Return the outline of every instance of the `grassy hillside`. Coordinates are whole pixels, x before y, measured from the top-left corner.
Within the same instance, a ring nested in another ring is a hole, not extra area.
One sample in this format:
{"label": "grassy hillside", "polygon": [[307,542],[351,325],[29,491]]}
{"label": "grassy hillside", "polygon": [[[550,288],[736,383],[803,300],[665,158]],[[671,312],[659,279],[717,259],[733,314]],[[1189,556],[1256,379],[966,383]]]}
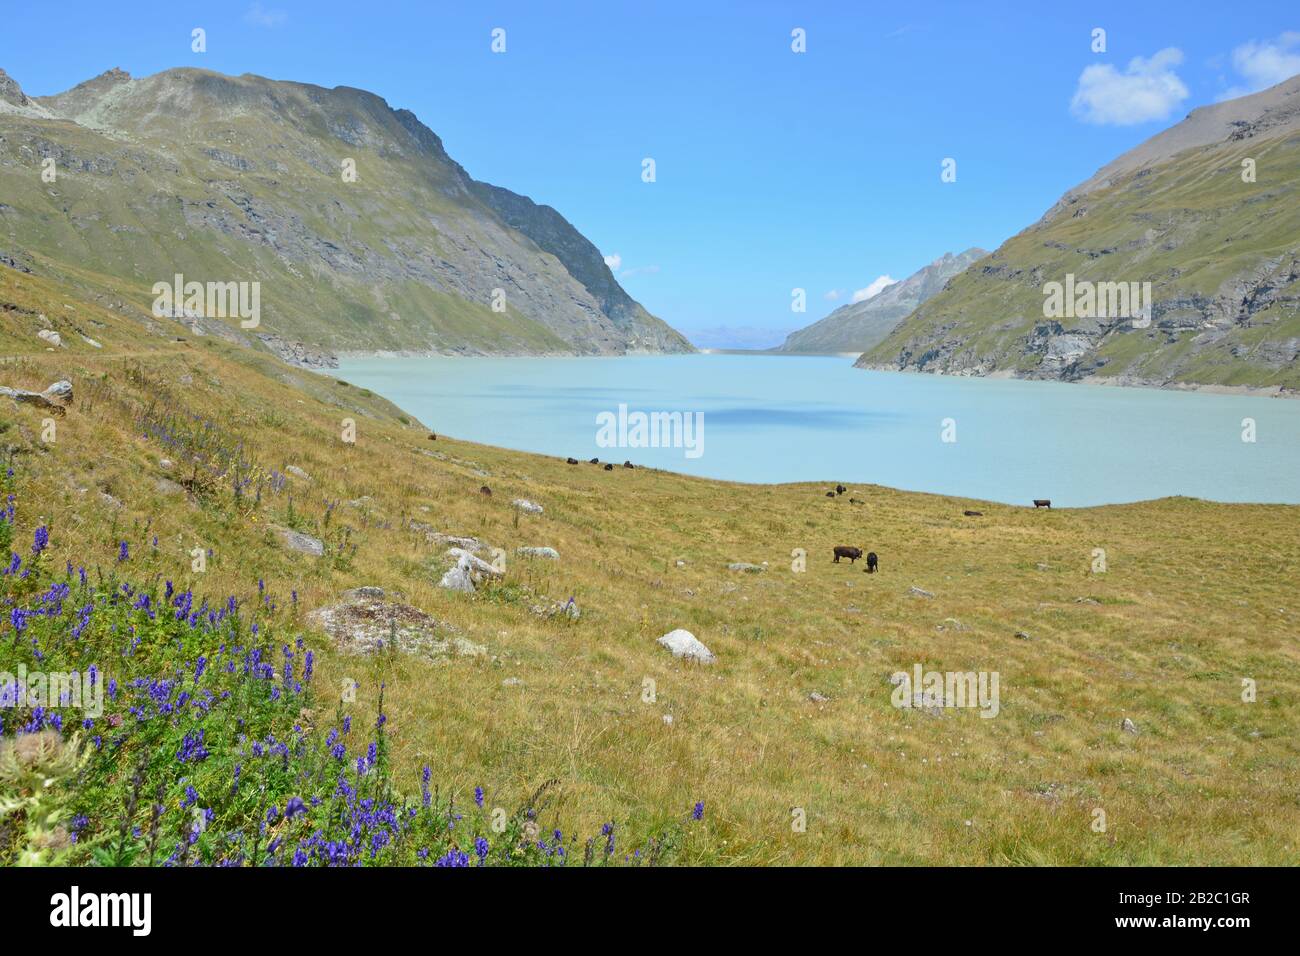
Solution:
{"label": "grassy hillside", "polygon": [[[953,280],[945,291],[929,300],[858,361],[860,366],[964,374],[1010,372],[1023,377],[1075,380],[1090,378],[1135,384],[1255,386],[1293,393],[1300,388],[1300,133],[1300,79],[1270,91],[1205,109],[1121,158],[987,258]],[[1044,283],[1064,281],[1067,274],[1094,282],[1151,282],[1154,303],[1151,326],[1139,329],[1125,318],[1044,318]],[[1243,182],[1243,160],[1255,162],[1255,181]],[[1221,123],[1219,113],[1236,111]]]}
{"label": "grassy hillside", "polygon": [[[111,277],[133,305],[149,308],[153,285],[179,274],[194,282],[260,282],[262,323],[257,333],[229,331],[254,341],[260,331],[328,350],[403,350],[533,354],[609,354],[630,351],[690,351],[684,339],[627,297],[592,244],[553,209],[471,179],[416,116],[365,92],[179,68],[136,80],[115,70],[68,92],[39,100],[40,106],[0,113],[0,253],[63,282],[88,282],[88,274]],[[47,159],[57,179],[43,178]]]}
{"label": "grassy hillside", "polygon": [[[1048,512],[863,486],[830,500],[821,485],[745,486],[641,469],[611,471],[456,441],[456,422],[418,422],[373,394],[222,341],[152,332],[135,312],[85,302],[47,280],[0,268],[0,385],[37,389],[67,378],[77,393],[52,442],[42,441],[43,410],[0,399],[0,448],[15,470],[15,551],[26,551],[37,526],[51,529],[44,561],[173,581],[216,604],[233,594],[255,611],[262,583],[278,608],[264,619],[276,642],[302,635],[315,654],[315,701],[301,719],[307,735],[324,735],[339,711],[372,724],[382,686],[392,778],[419,803],[421,767],[429,766],[440,796],[474,812],[473,788],[486,790],[486,806],[519,806],[550,780],[546,825],[588,835],[617,820],[620,848],[642,845],[702,800],[706,807],[672,859],[692,863],[1279,864],[1295,862],[1300,821],[1300,656],[1294,583],[1300,570],[1300,509],[1169,499],[1123,506]],[[310,612],[361,585],[380,586],[487,651],[475,656],[345,655],[312,622]],[[1001,712],[985,720],[975,710],[918,711],[892,707],[889,675],[919,663],[929,670],[998,671]],[[449,560],[428,530],[479,538],[508,552],[505,578],[466,595],[437,587]],[[689,629],[718,656],[709,667],[676,660],[654,642],[677,627]],[[880,574],[829,558],[834,545],[852,543],[880,554]],[[320,538],[326,553],[314,558],[285,548],[283,527]],[[200,633],[176,653],[187,670],[200,653],[219,658]],[[553,546],[558,562],[515,555],[519,546]],[[50,350],[34,333],[54,323],[66,347]],[[163,804],[182,805],[185,786],[172,774]],[[536,614],[573,597],[582,616]],[[130,765],[101,770],[129,794]],[[520,496],[542,504],[543,515],[521,514],[510,502]],[[212,549],[204,573],[190,571],[193,548]],[[355,703],[338,700],[345,677],[360,683]],[[0,648],[18,654],[10,625],[0,622]],[[1242,678],[1258,681],[1258,701],[1242,702]],[[807,549],[807,571],[791,571],[793,549]],[[86,839],[115,818],[87,816]],[[356,444],[342,442],[342,419],[356,421]],[[768,565],[758,574],[727,570],[736,561]],[[1095,548],[1106,549],[1107,571],[1092,573]],[[221,478],[195,463],[230,462]],[[1106,832],[1094,832],[1095,809],[1105,810]]]}

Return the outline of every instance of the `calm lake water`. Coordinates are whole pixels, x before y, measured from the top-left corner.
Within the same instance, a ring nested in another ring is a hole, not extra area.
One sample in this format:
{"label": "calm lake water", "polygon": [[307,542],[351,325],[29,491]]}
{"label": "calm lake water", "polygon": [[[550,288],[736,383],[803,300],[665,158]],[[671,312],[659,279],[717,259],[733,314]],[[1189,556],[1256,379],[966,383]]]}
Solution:
{"label": "calm lake water", "polygon": [[[393,400],[439,433],[493,445],[559,456],[624,461],[703,476],[749,482],[814,481],[864,483],[1020,504],[1049,497],[1055,506],[1083,506],[1182,495],[1225,501],[1300,503],[1300,401],[1141,389],[874,372],[853,369],[849,358],[725,355],[607,358],[371,358],[343,360],[337,376]],[[620,404],[635,412],[703,413],[698,457],[685,448],[600,447],[598,415],[618,416]],[[1241,440],[1246,417],[1255,421],[1256,442]],[[943,441],[946,418],[951,422],[956,441]]]}

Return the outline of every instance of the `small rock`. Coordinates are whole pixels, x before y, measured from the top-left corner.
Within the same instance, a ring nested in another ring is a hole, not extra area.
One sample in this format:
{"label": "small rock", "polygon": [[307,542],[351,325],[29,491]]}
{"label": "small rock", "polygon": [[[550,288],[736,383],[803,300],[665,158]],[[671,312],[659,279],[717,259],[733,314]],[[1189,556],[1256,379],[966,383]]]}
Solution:
{"label": "small rock", "polygon": [[510,677],[502,681],[502,686],[511,687],[522,686],[523,682],[519,677]]}
{"label": "small rock", "polygon": [[713,653],[687,630],[678,628],[672,631],[658,639],[657,643],[669,650],[676,657],[694,660],[704,664],[712,664],[715,660]]}
{"label": "small rock", "polygon": [[551,547],[543,546],[539,547],[520,547],[516,549],[516,554],[521,556],[528,557],[544,558],[551,560],[558,560],[560,556],[557,550]]}
{"label": "small rock", "polygon": [[812,702],[817,703],[828,703],[830,698],[816,691],[812,691],[809,695],[808,699]]}
{"label": "small rock", "polygon": [[672,714],[663,714],[662,719],[663,723],[667,726],[672,726],[674,718]]}
{"label": "small rock", "polygon": [[159,461],[159,466],[164,470],[171,470],[173,466],[173,462],[170,459],[164,458]]}
{"label": "small rock", "polygon": [[159,478],[156,483],[156,488],[159,493],[165,495],[170,496],[185,495],[185,490],[179,483],[167,478]]}
{"label": "small rock", "polygon": [[929,599],[934,598],[935,594],[916,586],[910,586],[909,593],[917,597]]}
{"label": "small rock", "polygon": [[675,566],[680,568],[681,567],[685,567],[687,563],[684,559],[677,559],[675,562]]}
{"label": "small rock", "polygon": [[523,512],[530,514],[541,514],[545,511],[542,506],[530,500],[521,498],[519,499],[514,499],[512,503],[514,507]]}
{"label": "small rock", "polygon": [[286,546],[291,550],[319,557],[324,555],[324,545],[319,539],[291,529],[281,529],[280,533]]}
{"label": "small rock", "polygon": [[735,572],[758,573],[765,571],[765,567],[761,565],[757,565],[750,563],[740,562],[728,563],[728,570]]}
{"label": "small rock", "polygon": [[375,600],[382,600],[385,596],[385,591],[381,588],[374,586],[362,586],[344,591],[341,596],[344,601],[352,603],[360,601]]}
{"label": "small rock", "polygon": [[53,330],[41,330],[37,333],[38,337],[56,347],[62,347],[63,344],[59,333]]}
{"label": "small rock", "polygon": [[1015,638],[1023,640],[1032,640],[1031,636],[1028,632],[1021,630],[1017,630],[1015,633]]}
{"label": "small rock", "polygon": [[310,476],[302,469],[295,465],[286,465],[284,470],[288,474],[305,481],[311,481]]}
{"label": "small rock", "polygon": [[81,336],[85,343],[96,349],[102,349],[102,344],[94,339],[84,335]]}
{"label": "small rock", "polygon": [[1139,731],[1135,723],[1129,718],[1125,717],[1122,722],[1121,727],[1121,731],[1137,735]]}

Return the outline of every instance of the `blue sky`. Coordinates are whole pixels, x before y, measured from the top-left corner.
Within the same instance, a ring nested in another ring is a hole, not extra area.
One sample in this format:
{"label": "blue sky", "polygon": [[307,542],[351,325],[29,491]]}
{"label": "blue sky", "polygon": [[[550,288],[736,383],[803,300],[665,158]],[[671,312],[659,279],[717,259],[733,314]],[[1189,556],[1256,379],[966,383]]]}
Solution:
{"label": "blue sky", "polygon": [[[703,340],[774,344],[782,332],[816,320],[882,275],[902,278],[946,251],[995,246],[1036,219],[1059,195],[1120,153],[1208,102],[1260,88],[1300,71],[1300,15],[1294,2],[1049,3],[651,2],[311,2],[61,3],[56,16],[42,3],[10,4],[0,42],[0,64],[32,95],[53,94],[116,65],[137,76],[183,65],[370,90],[420,116],[472,175],[554,206],[611,258],[625,287],[654,313]],[[807,289],[807,313],[791,312],[791,289]],[[207,53],[191,52],[192,28],[207,30]],[[943,159],[956,159],[956,182],[940,182]],[[506,53],[491,52],[492,29],[505,29]],[[1106,30],[1106,52],[1092,52],[1094,27]],[[642,182],[642,160],[655,159],[656,182]],[[806,53],[791,50],[794,29],[806,31]],[[722,339],[699,331],[728,328]]]}

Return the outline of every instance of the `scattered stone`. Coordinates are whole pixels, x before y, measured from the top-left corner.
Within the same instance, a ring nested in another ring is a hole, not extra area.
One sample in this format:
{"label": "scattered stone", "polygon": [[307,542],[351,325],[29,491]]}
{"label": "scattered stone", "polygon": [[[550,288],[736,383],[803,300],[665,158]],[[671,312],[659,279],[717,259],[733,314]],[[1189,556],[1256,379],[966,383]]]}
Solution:
{"label": "scattered stone", "polygon": [[315,609],[308,616],[309,622],[327,633],[345,653],[372,654],[394,647],[397,651],[436,659],[444,659],[450,656],[482,656],[488,648],[460,637],[453,626],[436,620],[422,610],[402,603],[386,602],[375,597],[355,596],[358,591],[381,591],[377,588],[358,588],[344,594],[345,602]]}
{"label": "scattered stone", "polygon": [[551,560],[558,560],[560,556],[557,550],[551,547],[544,546],[540,547],[520,547],[516,549],[516,554],[521,556],[530,557],[543,558]]}
{"label": "scattered stone", "polygon": [[504,576],[502,571],[493,565],[481,559],[471,552],[460,548],[450,548],[446,554],[456,560],[455,566],[448,570],[439,582],[444,589],[473,593],[478,585],[489,579],[498,579]]}
{"label": "scattered stone", "polygon": [[911,586],[908,592],[912,595],[921,598],[930,599],[934,598],[935,594],[916,586]]}
{"label": "scattered stone", "polygon": [[310,481],[312,480],[308,474],[301,468],[295,465],[286,465],[284,469],[287,474],[305,481]]}
{"label": "scattered stone", "polygon": [[735,572],[760,573],[766,570],[766,563],[763,565],[757,565],[750,563],[740,562],[728,563],[728,570]]}
{"label": "scattered stone", "polygon": [[63,345],[60,334],[57,331],[45,329],[37,333],[38,337],[55,347],[62,347]]}
{"label": "scattered stone", "polygon": [[695,660],[703,664],[712,664],[715,660],[713,653],[687,630],[678,628],[672,631],[658,639],[657,643],[670,651],[674,657]]}
{"label": "scattered stone", "polygon": [[1101,602],[1093,598],[1089,597],[1077,597],[1074,603],[1079,604],[1086,604],[1097,605]]}
{"label": "scattered stone", "polygon": [[286,546],[291,550],[319,557],[324,555],[324,545],[319,539],[291,529],[280,529],[280,534]]}
{"label": "scattered stone", "polygon": [[957,619],[950,617],[945,619],[942,623],[936,626],[936,630],[943,631],[951,629],[958,632],[964,632],[969,629]]}
{"label": "scattered stone", "polygon": [[123,507],[122,502],[107,492],[100,491],[99,494],[100,499],[109,506],[120,510]]}
{"label": "scattered stone", "polygon": [[165,458],[161,458],[159,462],[160,468],[167,471],[171,470],[173,466],[173,462],[169,459]]}
{"label": "scattered stone", "polygon": [[1015,633],[1015,638],[1023,640],[1032,640],[1031,636],[1028,632],[1021,630],[1017,630]]}
{"label": "scattered stone", "polygon": [[52,384],[42,393],[33,392],[28,390],[0,386],[0,397],[8,397],[19,403],[26,403],[49,409],[59,416],[63,416],[66,410],[64,406],[73,403],[73,388],[71,383],[65,380],[61,380]]}
{"label": "scattered stone", "polygon": [[179,483],[167,478],[159,478],[156,483],[156,488],[159,493],[170,496],[185,495],[185,489]]}
{"label": "scattered stone", "polygon": [[663,714],[662,719],[663,723],[667,726],[672,726],[674,721],[673,714]]}
{"label": "scattered stone", "polygon": [[1136,735],[1139,731],[1135,723],[1129,718],[1125,717],[1121,724],[1121,730],[1124,732]]}
{"label": "scattered stone", "polygon": [[550,619],[562,616],[574,621],[578,620],[581,616],[581,611],[572,596],[567,602],[556,602],[550,605],[535,605],[530,608],[531,612],[540,617]]}
{"label": "scattered stone", "polygon": [[84,335],[81,336],[85,343],[96,349],[102,349],[102,344],[94,339]]}
{"label": "scattered stone", "polygon": [[544,510],[542,506],[527,499],[515,499],[512,503],[514,507],[523,512],[530,514],[542,514]]}
{"label": "scattered stone", "polygon": [[385,596],[385,591],[381,588],[374,586],[362,586],[344,591],[341,596],[343,600],[350,602],[382,600]]}
{"label": "scattered stone", "polygon": [[685,567],[688,563],[682,559],[677,559],[675,562],[675,566],[680,568],[681,567]]}
{"label": "scattered stone", "polygon": [[861,505],[865,504],[865,502],[856,498],[851,497],[849,500],[851,505]]}
{"label": "scattered stone", "polygon": [[502,681],[502,686],[510,687],[521,686],[523,685],[523,681],[517,677],[510,677]]}
{"label": "scattered stone", "polygon": [[1045,572],[1051,570],[1050,566],[1044,563],[1037,563],[1036,566],[1037,570]]}
{"label": "scattered stone", "polygon": [[809,695],[808,699],[812,702],[820,704],[829,702],[830,698],[816,691],[812,691]]}

